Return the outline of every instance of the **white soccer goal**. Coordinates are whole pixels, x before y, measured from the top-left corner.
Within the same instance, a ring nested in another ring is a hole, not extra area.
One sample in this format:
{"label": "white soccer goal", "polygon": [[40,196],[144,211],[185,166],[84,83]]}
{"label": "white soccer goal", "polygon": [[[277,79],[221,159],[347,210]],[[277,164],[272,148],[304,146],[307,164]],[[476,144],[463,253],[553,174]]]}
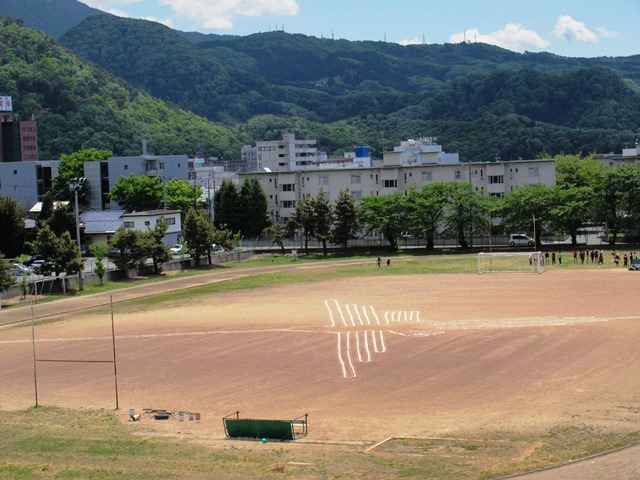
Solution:
{"label": "white soccer goal", "polygon": [[478,274],[491,273],[544,273],[544,261],[542,252],[482,252],[478,254]]}

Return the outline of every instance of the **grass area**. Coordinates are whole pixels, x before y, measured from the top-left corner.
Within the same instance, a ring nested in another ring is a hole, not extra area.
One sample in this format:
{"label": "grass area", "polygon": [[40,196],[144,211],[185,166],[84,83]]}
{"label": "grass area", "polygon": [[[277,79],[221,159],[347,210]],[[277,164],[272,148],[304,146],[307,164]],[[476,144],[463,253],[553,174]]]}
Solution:
{"label": "grass area", "polygon": [[[298,266],[321,267],[310,272],[291,271],[287,272],[263,274],[255,273],[239,279],[192,289],[187,292],[173,292],[171,296],[163,295],[137,301],[140,305],[144,304],[153,305],[172,299],[180,299],[186,296],[210,294],[228,290],[259,288],[291,282],[319,281],[350,276],[385,275],[444,274],[478,274],[478,262],[476,253],[461,254],[447,251],[426,252],[425,250],[404,250],[382,256],[383,262],[382,267],[378,269],[375,263],[378,255],[350,255],[330,254],[326,256],[319,254],[298,254],[298,261],[292,261],[290,255],[271,254],[259,255],[248,260],[202,266],[182,271],[169,272],[158,276],[142,277],[116,281],[106,281],[102,285],[85,283],[83,291],[73,290],[67,294],[77,296],[104,293],[134,286],[156,283],[176,279],[220,272],[241,272],[247,270],[273,267]],[[549,264],[545,266],[546,271],[561,270],[591,270],[614,269],[625,270],[622,266],[615,266],[609,253],[605,252],[605,264],[574,262],[571,252],[565,252],[562,264]],[[28,302],[3,302],[3,308],[13,308],[28,306]],[[44,303],[64,298],[61,294],[38,298],[38,303]],[[336,262],[346,262],[362,260],[363,264],[335,266]],[[385,265],[387,258],[391,261],[390,266]]]}
{"label": "grass area", "polygon": [[74,411],[50,407],[40,407],[18,412],[0,412],[0,420],[3,426],[0,438],[0,479],[202,479],[219,478],[242,479],[265,478],[381,479],[386,478],[488,479],[514,472],[535,469],[638,441],[638,433],[610,433],[588,425],[558,426],[541,437],[519,438],[501,438],[505,433],[494,432],[495,439],[480,440],[456,439],[393,439],[366,453],[363,446],[299,443],[201,439],[185,436],[167,436],[153,435],[146,431],[145,421],[122,423],[115,413],[100,411]]}

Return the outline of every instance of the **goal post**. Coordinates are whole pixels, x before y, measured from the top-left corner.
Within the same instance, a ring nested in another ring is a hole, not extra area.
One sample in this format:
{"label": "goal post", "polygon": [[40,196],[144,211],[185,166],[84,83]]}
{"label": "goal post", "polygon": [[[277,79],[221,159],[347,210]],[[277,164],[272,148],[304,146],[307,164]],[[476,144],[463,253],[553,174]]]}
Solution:
{"label": "goal post", "polygon": [[537,251],[535,252],[480,252],[478,255],[478,274],[493,273],[544,273],[544,262],[542,252]]}

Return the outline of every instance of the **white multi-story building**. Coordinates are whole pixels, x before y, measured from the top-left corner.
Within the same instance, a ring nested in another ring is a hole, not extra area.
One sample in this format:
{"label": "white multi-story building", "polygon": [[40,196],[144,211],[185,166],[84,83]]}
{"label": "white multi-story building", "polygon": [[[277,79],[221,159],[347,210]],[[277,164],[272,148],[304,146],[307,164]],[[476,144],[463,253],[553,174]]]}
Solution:
{"label": "white multi-story building", "polygon": [[257,179],[265,192],[272,221],[283,224],[292,213],[301,198],[316,197],[322,188],[332,203],[336,201],[340,191],[348,189],[356,200],[368,195],[385,195],[400,191],[408,193],[409,188],[436,182],[470,182],[476,191],[488,195],[501,197],[510,192],[517,186],[541,184],[552,186],[556,184],[554,160],[530,160],[479,162],[459,162],[456,154],[445,154],[439,146],[405,155],[403,149],[385,153],[382,163],[369,167],[346,167],[280,171],[254,171],[240,176]]}
{"label": "white multi-story building", "polygon": [[246,161],[248,171],[294,171],[299,169],[303,169],[317,167],[318,159],[318,153],[316,147],[316,140],[304,140],[296,139],[294,134],[284,134],[282,140],[268,141],[257,141],[255,147],[248,146],[244,146],[241,152],[242,158]]}

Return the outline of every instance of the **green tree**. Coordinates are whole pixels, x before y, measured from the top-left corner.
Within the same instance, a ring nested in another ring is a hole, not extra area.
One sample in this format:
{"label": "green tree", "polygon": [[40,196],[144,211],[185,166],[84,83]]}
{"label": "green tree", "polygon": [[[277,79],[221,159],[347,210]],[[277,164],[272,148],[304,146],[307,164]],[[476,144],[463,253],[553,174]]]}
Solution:
{"label": "green tree", "polygon": [[[112,156],[112,152],[107,150],[100,150],[93,148],[81,150],[69,155],[61,155],[58,170],[58,175],[53,182],[53,186],[54,198],[58,200],[65,200],[74,201],[74,194],[69,187],[72,178],[77,178],[84,177],[84,163],[88,162],[105,160]],[[88,185],[81,189],[78,193],[80,203],[84,203],[88,193]]]}
{"label": "green tree", "polygon": [[37,216],[37,226],[47,221],[53,214],[54,209],[54,205],[53,192],[49,191],[44,196],[41,205],[41,210]]}
{"label": "green tree", "polygon": [[322,188],[321,188],[317,196],[312,201],[314,229],[314,235],[316,239],[322,243],[324,256],[328,255],[327,246],[327,242],[331,237],[331,231],[333,215],[333,208],[330,203],[329,198]]}
{"label": "green tree", "polygon": [[440,182],[435,182],[423,186],[419,188],[412,188],[409,193],[408,203],[413,207],[408,212],[409,230],[413,235],[426,237],[426,250],[435,250],[435,238],[444,220],[446,209],[449,204],[451,187],[448,183]]}
{"label": "green tree", "polygon": [[79,257],[78,244],[71,236],[69,232],[63,232],[60,236],[56,236],[56,246],[54,255],[51,258],[54,264],[54,269],[57,276],[59,273],[64,272],[68,275],[78,275],[82,271],[83,263]]}
{"label": "green tree", "polygon": [[109,245],[119,253],[112,259],[118,268],[124,271],[127,277],[131,268],[137,268],[145,264],[147,259],[143,252],[144,234],[139,231],[120,227],[109,241]]}
{"label": "green tree", "polygon": [[5,258],[3,253],[0,252],[0,294],[5,291],[12,287],[15,283],[16,279],[11,270],[12,266]]}
{"label": "green tree", "polygon": [[41,255],[47,260],[42,266],[39,273],[43,275],[50,275],[54,270],[58,270],[58,267],[48,262],[53,262],[58,253],[58,237],[47,224],[43,224],[38,230],[35,238],[32,244],[33,253]]}
{"label": "green tree", "polygon": [[539,248],[542,231],[548,230],[551,224],[550,211],[553,207],[554,199],[554,187],[550,187],[538,184],[517,187],[511,192],[504,196],[502,207],[502,215],[506,228],[512,231],[517,231],[526,233],[535,232],[535,245]]}
{"label": "green tree", "polygon": [[620,166],[625,181],[623,189],[624,195],[624,207],[629,223],[630,230],[635,227],[636,231],[640,222],[640,164],[636,163]]}
{"label": "green tree", "polygon": [[301,230],[301,234],[304,239],[305,245],[304,247],[306,256],[308,253],[308,243],[309,239],[315,236],[315,223],[313,203],[311,198],[306,197],[296,203],[295,210],[288,219],[286,227],[288,230],[292,231],[298,228]]}
{"label": "green tree", "polygon": [[245,179],[241,185],[239,193],[240,209],[242,220],[242,225],[237,229],[246,237],[258,237],[262,232],[270,223],[268,215],[268,205],[266,195],[260,183],[257,179]]}
{"label": "green tree", "polygon": [[401,232],[407,228],[407,222],[405,213],[406,207],[406,201],[401,192],[394,192],[396,193],[385,195],[375,195],[363,197],[362,202],[358,209],[358,215],[360,224],[365,228],[367,234],[371,234],[374,230],[378,230],[382,234],[389,244],[389,248],[393,251],[398,249],[397,240]]}
{"label": "green tree", "polygon": [[638,197],[640,193],[640,164],[631,164],[607,169],[603,181],[595,188],[597,201],[596,203],[600,221],[606,224],[610,244],[614,246],[620,233],[636,228],[640,219],[640,201]]}
{"label": "green tree", "polygon": [[444,215],[445,233],[456,237],[459,244],[462,248],[468,248],[469,245],[467,240],[468,236],[485,232],[486,226],[486,217],[488,210],[488,205],[485,198],[480,193],[475,191],[472,185],[468,183],[458,182],[451,182],[449,185],[449,201]]}
{"label": "green tree", "polygon": [[348,189],[340,191],[334,206],[333,213],[331,236],[331,242],[337,245],[341,245],[346,252],[349,240],[357,238],[358,222],[357,210],[354,197],[350,193]]}
{"label": "green tree", "polygon": [[191,207],[187,213],[183,224],[186,243],[196,263],[196,267],[201,265],[201,257],[207,252],[209,263],[211,263],[211,254],[212,244],[214,243],[213,226],[204,211],[197,211]]}
{"label": "green tree", "polygon": [[22,209],[18,203],[9,197],[0,196],[0,232],[2,232],[2,243],[0,247],[1,251],[8,256],[15,257],[21,253],[23,246],[25,234],[25,216]]}
{"label": "green tree", "polygon": [[233,233],[231,230],[225,229],[217,229],[214,225],[213,230],[213,244],[217,246],[222,247],[227,250],[233,250],[241,246],[242,242],[242,236],[240,232]]}
{"label": "green tree", "polygon": [[159,218],[154,228],[144,232],[141,238],[141,252],[145,258],[152,258],[153,270],[154,274],[159,275],[162,270],[162,264],[172,259],[172,257],[168,247],[162,241],[169,225],[168,221],[163,218]]}
{"label": "green tree", "polygon": [[96,260],[96,264],[93,271],[99,279],[101,285],[103,285],[103,279],[107,271],[107,270],[103,262],[107,256],[109,248],[108,244],[92,244],[90,248],[91,253],[93,254]]}
{"label": "green tree", "polygon": [[549,210],[549,223],[554,232],[559,233],[568,233],[571,238],[571,242],[573,246],[577,246],[577,236],[580,230],[585,224],[594,220],[596,213],[593,207],[596,200],[595,194],[592,188],[588,187],[575,187],[563,188],[556,186],[553,193],[553,200],[551,208]]}
{"label": "green tree", "polygon": [[601,183],[605,175],[606,167],[602,163],[595,160],[593,155],[583,158],[578,155],[568,155],[564,156],[558,156],[554,157],[556,161],[556,185],[561,188],[576,187],[593,187]]}
{"label": "green tree", "polygon": [[166,188],[166,198],[167,208],[175,209],[181,211],[184,217],[190,208],[194,208],[202,194],[202,189],[200,186],[195,187],[187,181],[179,179],[170,179],[163,188],[163,196],[164,194],[164,188]]}
{"label": "green tree", "polygon": [[124,209],[130,212],[152,210],[158,209],[163,202],[163,187],[157,178],[143,175],[137,175],[131,174],[128,176],[119,178],[109,193],[109,198],[117,203]]}
{"label": "green tree", "polygon": [[270,238],[270,248],[274,245],[278,245],[280,247],[282,255],[285,255],[284,240],[288,235],[288,233],[285,225],[279,224],[274,224],[263,229],[263,234]]}
{"label": "green tree", "polygon": [[241,225],[242,212],[240,202],[240,195],[235,184],[229,180],[225,180],[220,187],[214,194],[214,223],[217,228],[231,230],[235,232],[240,231],[242,224]]}
{"label": "green tree", "polygon": [[[55,205],[51,215],[46,221],[46,223],[56,235],[61,235],[66,232],[75,237],[76,235],[76,229],[74,205],[71,203],[67,205],[61,204]],[[81,228],[81,236],[82,234],[82,226]]]}

